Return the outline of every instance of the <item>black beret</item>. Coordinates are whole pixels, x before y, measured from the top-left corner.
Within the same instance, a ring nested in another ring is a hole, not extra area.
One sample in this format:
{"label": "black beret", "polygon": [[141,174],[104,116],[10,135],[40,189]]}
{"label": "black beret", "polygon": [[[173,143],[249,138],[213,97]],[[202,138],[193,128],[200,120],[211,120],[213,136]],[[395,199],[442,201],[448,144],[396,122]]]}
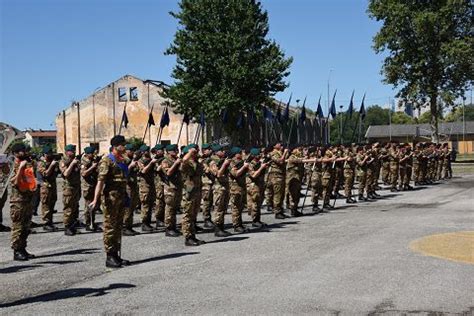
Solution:
{"label": "black beret", "polygon": [[22,152],[26,151],[26,147],[25,144],[21,143],[17,143],[15,144],[11,147],[11,151],[14,153],[19,153],[17,152],[24,151]]}
{"label": "black beret", "polygon": [[110,144],[113,146],[125,145],[126,143],[125,137],[121,135],[116,135],[111,139]]}

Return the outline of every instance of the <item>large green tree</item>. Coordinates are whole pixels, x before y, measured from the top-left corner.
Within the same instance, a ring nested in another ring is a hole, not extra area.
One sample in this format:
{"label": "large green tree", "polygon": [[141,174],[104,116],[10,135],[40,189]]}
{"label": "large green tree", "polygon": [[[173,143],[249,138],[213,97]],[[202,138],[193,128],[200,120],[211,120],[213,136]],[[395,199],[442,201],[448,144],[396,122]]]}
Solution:
{"label": "large green tree", "polygon": [[[169,13],[178,20],[179,26],[173,42],[165,54],[176,55],[176,63],[172,75],[175,81],[166,93],[172,99],[177,112],[190,114],[194,118],[198,117],[200,112],[204,112],[208,118],[217,119],[225,108],[230,122],[234,122],[238,114],[251,109],[260,114],[261,105],[268,102],[271,96],[289,86],[284,80],[289,74],[289,67],[293,58],[286,58],[279,46],[272,40],[267,38],[269,28],[267,12],[263,10],[259,1],[253,0],[181,0],[179,12]],[[235,125],[228,124],[229,129],[235,129]]]}
{"label": "large green tree", "polygon": [[369,0],[368,15],[381,23],[381,28],[374,38],[374,48],[377,53],[385,53],[386,55],[382,69],[386,82],[395,86],[399,91],[397,96],[416,104],[429,104],[431,115],[432,141],[438,142],[438,104],[441,100],[445,105],[452,105],[456,98],[463,95],[468,86],[472,84],[474,68],[473,64],[474,48],[472,11],[473,7],[471,0]]}

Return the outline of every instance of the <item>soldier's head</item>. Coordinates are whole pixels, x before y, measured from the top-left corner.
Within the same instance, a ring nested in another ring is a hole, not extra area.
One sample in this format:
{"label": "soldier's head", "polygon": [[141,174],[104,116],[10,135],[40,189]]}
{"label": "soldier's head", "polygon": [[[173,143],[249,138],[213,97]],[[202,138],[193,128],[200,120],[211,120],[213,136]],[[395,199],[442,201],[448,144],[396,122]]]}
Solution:
{"label": "soldier's head", "polygon": [[111,138],[110,144],[112,147],[112,153],[115,155],[122,155],[125,153],[125,149],[126,141],[124,136],[120,135],[117,135]]}
{"label": "soldier's head", "polygon": [[139,151],[141,156],[148,158],[150,157],[150,147],[144,144],[142,145],[141,145],[138,151]]}
{"label": "soldier's head", "polygon": [[158,144],[153,147],[153,148],[155,152],[155,155],[161,157],[164,155],[164,148],[165,146],[161,144]]}
{"label": "soldier's head", "polygon": [[178,155],[178,145],[174,144],[171,144],[166,146],[166,151],[168,155],[174,158],[176,158]]}
{"label": "soldier's head", "polygon": [[212,150],[215,154],[217,156],[220,158],[224,158],[225,157],[225,153],[224,149],[221,145],[217,144],[215,144],[211,146]]}
{"label": "soldier's head", "polygon": [[199,151],[199,146],[197,144],[193,143],[192,143],[185,147],[185,148],[187,152],[185,154],[188,152],[190,152],[192,155],[193,159],[197,159]]}
{"label": "soldier's head", "polygon": [[202,154],[205,157],[209,157],[212,153],[212,149],[210,144],[206,143],[204,143],[201,148]]}
{"label": "soldier's head", "polygon": [[76,147],[76,146],[72,144],[67,144],[64,149],[65,153],[66,156],[70,158],[74,158],[75,157]]}
{"label": "soldier's head", "polygon": [[93,147],[89,146],[84,148],[84,153],[85,157],[90,158],[88,159],[92,159],[94,155],[95,149]]}
{"label": "soldier's head", "polygon": [[273,147],[274,149],[279,150],[281,151],[283,148],[283,146],[281,142],[276,142],[278,143],[275,143]]}
{"label": "soldier's head", "polygon": [[42,153],[45,158],[49,161],[53,159],[53,151],[51,147],[47,145],[42,148]]}
{"label": "soldier's head", "polygon": [[243,159],[242,158],[242,149],[239,147],[236,146],[231,148],[230,152],[234,159],[239,160]]}
{"label": "soldier's head", "polygon": [[11,151],[14,155],[16,158],[23,159],[26,155],[26,148],[25,144],[21,143],[16,143],[11,147]]}
{"label": "soldier's head", "polygon": [[260,158],[261,150],[258,148],[254,148],[256,147],[249,149],[249,156],[253,158],[251,159],[258,160]]}
{"label": "soldier's head", "polygon": [[135,146],[133,144],[129,143],[128,142],[125,146],[126,153],[127,157],[132,158],[133,158],[135,150]]}

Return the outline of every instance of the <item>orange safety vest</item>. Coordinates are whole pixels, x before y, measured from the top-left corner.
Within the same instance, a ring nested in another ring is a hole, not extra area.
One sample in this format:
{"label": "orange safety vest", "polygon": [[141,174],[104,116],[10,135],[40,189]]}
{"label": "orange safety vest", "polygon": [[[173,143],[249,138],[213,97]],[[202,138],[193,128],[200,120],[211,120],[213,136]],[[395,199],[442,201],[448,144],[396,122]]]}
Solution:
{"label": "orange safety vest", "polygon": [[23,170],[23,172],[19,175],[20,179],[19,177],[18,187],[21,192],[30,191],[35,191],[37,185],[33,167],[28,167]]}

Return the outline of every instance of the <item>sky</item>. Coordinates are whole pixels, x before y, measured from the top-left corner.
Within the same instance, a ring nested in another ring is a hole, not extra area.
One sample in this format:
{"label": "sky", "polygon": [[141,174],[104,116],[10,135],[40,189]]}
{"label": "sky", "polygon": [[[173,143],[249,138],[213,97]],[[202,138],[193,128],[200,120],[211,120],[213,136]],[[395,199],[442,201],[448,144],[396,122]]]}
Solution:
{"label": "sky", "polygon": [[[171,73],[176,57],[162,54],[172,41],[177,27],[177,21],[168,14],[178,9],[178,0],[0,0],[0,120],[21,129],[31,128],[54,129],[55,116],[74,100],[80,100],[90,95],[96,88],[105,86],[126,74],[134,75],[142,79],[152,79],[172,83]],[[375,54],[372,48],[372,39],[380,27],[379,23],[369,18],[366,12],[367,0],[262,0],[263,8],[268,11],[270,28],[269,37],[278,43],[286,55],[294,58],[287,81],[291,84],[285,91],[277,94],[276,99],[286,102],[292,92],[294,100],[307,98],[306,106],[315,111],[320,95],[324,112],[327,116],[327,92],[329,83],[331,97],[337,88],[336,104],[346,110],[353,90],[356,108],[360,105],[363,94],[367,93],[365,105],[379,104],[386,106],[395,93],[391,86],[383,84],[380,72],[384,56]]]}

